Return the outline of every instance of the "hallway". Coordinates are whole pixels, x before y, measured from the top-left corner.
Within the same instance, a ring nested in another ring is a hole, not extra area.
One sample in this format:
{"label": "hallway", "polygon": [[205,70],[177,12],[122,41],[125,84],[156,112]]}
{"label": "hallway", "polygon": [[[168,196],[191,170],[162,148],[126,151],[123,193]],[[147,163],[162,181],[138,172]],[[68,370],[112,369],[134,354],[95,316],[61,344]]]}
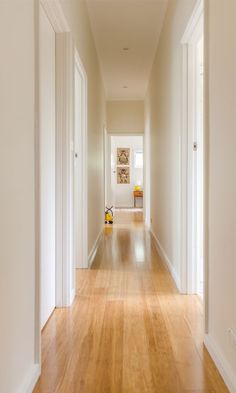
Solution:
{"label": "hallway", "polygon": [[144,226],[141,212],[118,211],[116,215],[114,225],[105,227],[100,247],[90,270],[77,270],[77,295],[72,308],[56,309],[43,332],[42,345],[42,375],[33,393],[99,393],[104,392],[121,393],[145,393],[212,392],[219,393],[228,392],[208,353],[203,347],[203,315],[201,302],[197,296],[180,296],[168,271],[158,255],[149,232]]}

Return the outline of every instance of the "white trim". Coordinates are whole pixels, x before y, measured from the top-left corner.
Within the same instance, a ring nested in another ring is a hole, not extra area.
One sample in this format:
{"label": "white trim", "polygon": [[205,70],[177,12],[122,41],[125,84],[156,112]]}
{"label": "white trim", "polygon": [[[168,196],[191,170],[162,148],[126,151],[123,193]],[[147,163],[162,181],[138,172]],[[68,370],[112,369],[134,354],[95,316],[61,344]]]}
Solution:
{"label": "white trim", "polygon": [[230,392],[231,393],[236,393],[236,377],[234,372],[231,367],[231,366],[224,357],[220,350],[213,339],[209,334],[206,334],[204,338],[204,344],[213,360],[222,377]]}
{"label": "white trim", "polygon": [[181,40],[181,44],[185,44],[189,42],[190,38],[191,39],[195,32],[195,29],[199,21],[203,14],[204,7],[203,0],[198,0],[195,6],[192,14],[190,18],[184,33]]}
{"label": "white trim", "polygon": [[164,249],[159,240],[151,229],[150,228],[150,232],[153,238],[155,246],[159,255],[163,261],[166,265],[173,279],[178,290],[179,291],[181,292],[180,279],[180,278],[177,272],[167,255],[167,254]]}
{"label": "white trim", "polygon": [[98,248],[103,236],[103,227],[100,231],[98,236],[89,254],[88,259],[88,266],[91,267],[97,252]]}
{"label": "white trim", "polygon": [[209,31],[208,33],[209,25],[209,19],[208,15],[209,11],[209,2],[204,0],[204,109],[203,107],[204,115],[204,149],[203,153],[204,165],[205,166],[204,171],[204,228],[205,232],[203,242],[204,240],[204,273],[205,277],[204,282],[204,321],[205,333],[208,333],[209,315],[209,224],[208,220],[209,214],[209,207],[208,209],[209,201],[209,138],[209,73]]}
{"label": "white trim", "polygon": [[40,365],[38,364],[34,364],[31,368],[21,387],[19,391],[19,393],[32,393],[33,390],[41,373]]}
{"label": "white trim", "polygon": [[70,175],[70,142],[73,125],[73,100],[73,67],[74,61],[72,36],[71,38],[70,29],[60,4],[57,0],[40,0],[40,4],[44,9],[56,34],[56,307],[68,306],[73,302],[72,298],[73,288],[71,288],[73,280],[72,268],[71,241],[71,219],[70,214],[71,210],[70,189],[71,180]]}
{"label": "white trim", "polygon": [[60,4],[57,0],[40,0],[40,3],[44,9],[52,25],[55,32],[56,33],[58,33],[69,32],[70,30],[69,26],[63,12],[62,8]]}
{"label": "white trim", "polygon": [[82,232],[82,254],[83,268],[87,268],[90,266],[87,264],[88,258],[88,179],[88,175],[87,171],[88,167],[87,162],[88,159],[87,154],[87,143],[88,145],[87,136],[87,123],[88,113],[87,92],[88,86],[87,75],[84,67],[78,52],[75,48],[74,56],[75,60],[75,66],[78,70],[82,78],[82,123],[82,147],[81,151],[82,155],[82,196],[83,206],[81,207],[82,221],[82,227],[80,228]]}
{"label": "white trim", "polygon": [[107,205],[107,201],[108,197],[107,192],[107,183],[108,175],[109,171],[107,165],[108,167],[108,163],[107,156],[108,149],[107,142],[108,144],[107,131],[105,124],[103,127],[103,145],[104,159],[103,163],[104,167],[103,169],[104,177],[104,184],[103,182],[104,190],[104,199],[103,197],[104,203],[104,212]]}
{"label": "white trim", "polygon": [[[143,140],[143,150],[144,154],[143,159],[143,179],[144,189],[143,202],[144,220],[146,227],[149,228],[151,227],[151,216],[150,218],[151,210],[151,200],[150,195],[151,191],[150,168],[150,126],[145,121],[145,130]],[[145,107],[145,114],[146,112],[146,105]]]}
{"label": "white trim", "polygon": [[[41,298],[40,285],[41,281],[40,266],[40,205],[40,129],[39,125],[40,111],[40,101],[39,80],[40,76],[39,72],[40,52],[39,54],[40,34],[40,27],[39,23],[40,11],[40,3],[35,8],[34,20],[35,22],[35,133],[34,137],[35,149],[35,215],[35,322],[35,339],[34,358],[35,366],[37,365],[41,365]],[[40,373],[40,366],[39,367],[39,375]]]}

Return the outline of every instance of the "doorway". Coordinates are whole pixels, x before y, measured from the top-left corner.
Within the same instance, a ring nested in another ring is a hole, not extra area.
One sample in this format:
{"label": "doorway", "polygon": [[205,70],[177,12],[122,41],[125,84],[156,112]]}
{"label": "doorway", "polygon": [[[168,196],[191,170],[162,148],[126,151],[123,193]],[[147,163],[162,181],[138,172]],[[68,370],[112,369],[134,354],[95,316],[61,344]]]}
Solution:
{"label": "doorway", "polygon": [[44,326],[55,307],[64,307],[72,304],[75,294],[75,267],[88,267],[87,248],[87,90],[87,76],[74,45],[71,34],[59,4],[54,2],[52,6],[46,1],[40,0],[39,10],[39,124],[40,153],[38,158],[39,176],[40,202],[38,208],[40,218],[38,222],[40,236],[39,237],[40,260],[39,265],[41,279],[37,312],[40,316],[37,330]]}
{"label": "doorway", "polygon": [[108,168],[106,180],[107,182],[107,205],[114,207],[115,211],[122,209],[122,210],[126,209],[138,210],[143,211],[143,197],[144,193],[143,166],[144,157],[143,144],[143,135],[108,135],[108,141],[107,145],[108,153]]}
{"label": "doorway", "polygon": [[182,240],[181,244],[182,282],[182,292],[187,293],[195,293],[202,297],[204,292],[204,248],[203,246],[204,232],[204,137],[203,116],[204,96],[204,60],[203,3],[198,2],[184,34],[182,41],[183,49],[183,117],[182,152],[181,163],[182,161],[181,180],[181,226]]}

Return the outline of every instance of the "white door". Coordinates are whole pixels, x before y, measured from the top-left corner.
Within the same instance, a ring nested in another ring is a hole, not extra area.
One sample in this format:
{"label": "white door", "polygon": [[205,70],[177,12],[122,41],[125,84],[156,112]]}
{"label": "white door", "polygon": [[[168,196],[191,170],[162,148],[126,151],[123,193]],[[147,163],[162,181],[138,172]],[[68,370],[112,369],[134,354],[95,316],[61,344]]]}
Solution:
{"label": "white door", "polygon": [[192,246],[193,268],[193,292],[203,296],[203,242],[203,36],[201,36],[193,46],[194,53],[193,74],[194,80],[193,87],[194,85],[193,94],[193,121],[194,125],[193,130],[193,138],[192,143],[193,147],[192,152],[193,155],[192,160],[192,196],[192,233],[193,237]]}
{"label": "white door", "polygon": [[203,296],[204,278],[204,251],[203,244],[204,222],[204,210],[203,206],[204,202],[204,167],[203,152],[204,148],[203,105],[203,66],[204,62],[203,55],[204,51],[203,26],[203,1],[197,3],[183,36],[181,42],[183,46],[183,80],[182,89],[183,117],[181,141],[181,229],[182,236],[181,245],[181,285],[183,293],[196,293]]}
{"label": "white door", "polygon": [[83,81],[82,76],[77,66],[75,66],[75,97],[74,120],[75,118],[74,127],[74,138],[73,171],[74,171],[73,176],[74,181],[73,186],[74,205],[73,212],[73,223],[74,235],[73,233],[74,244],[73,248],[74,254],[74,263],[75,267],[80,268],[87,267],[86,261],[83,261],[83,211],[82,213],[83,205],[83,159],[83,153],[82,149],[83,137],[83,107],[82,103],[83,97]]}
{"label": "white door", "polygon": [[41,323],[41,327],[43,327],[51,314],[55,307],[55,136],[55,42],[55,33],[42,7],[40,7],[40,79],[39,83],[40,93],[40,185],[40,262],[41,286],[40,290],[41,296],[41,310],[40,314]]}

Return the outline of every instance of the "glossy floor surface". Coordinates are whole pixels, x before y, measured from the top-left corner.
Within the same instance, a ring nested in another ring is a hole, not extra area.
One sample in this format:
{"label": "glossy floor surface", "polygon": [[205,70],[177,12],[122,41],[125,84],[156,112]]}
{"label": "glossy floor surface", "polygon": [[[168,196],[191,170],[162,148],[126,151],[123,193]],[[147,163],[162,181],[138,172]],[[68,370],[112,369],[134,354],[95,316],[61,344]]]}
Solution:
{"label": "glossy floor surface", "polygon": [[91,270],[77,270],[77,294],[73,306],[69,309],[56,310],[44,330],[42,340],[42,375],[35,389],[34,393],[122,393],[155,393],[202,392],[215,393],[228,392],[221,378],[203,345],[203,314],[201,302],[197,296],[184,296],[179,294],[169,273],[158,254],[149,232],[145,229],[140,211],[131,212],[123,211],[117,213],[114,225],[105,227],[103,237]]}

